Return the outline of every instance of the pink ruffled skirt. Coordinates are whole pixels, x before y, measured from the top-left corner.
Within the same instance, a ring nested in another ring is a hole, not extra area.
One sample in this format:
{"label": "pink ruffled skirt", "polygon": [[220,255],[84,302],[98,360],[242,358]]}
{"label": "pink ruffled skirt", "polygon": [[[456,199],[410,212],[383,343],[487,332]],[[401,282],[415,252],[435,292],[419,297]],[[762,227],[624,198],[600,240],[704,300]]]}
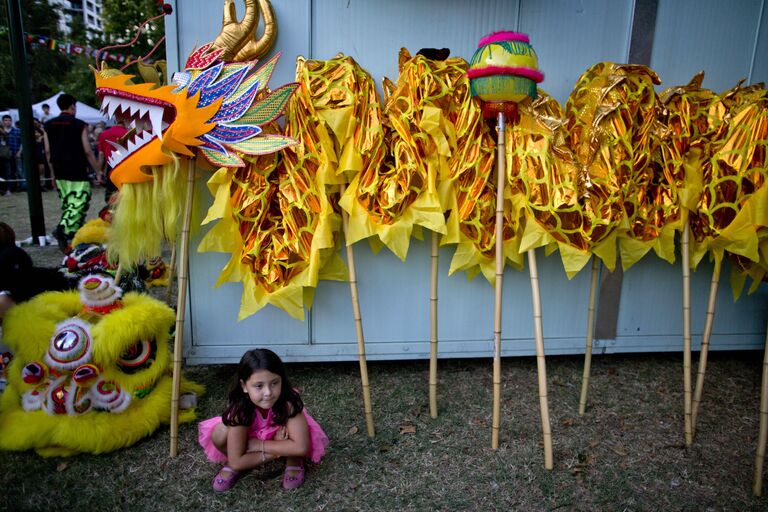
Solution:
{"label": "pink ruffled skirt", "polygon": [[[215,427],[222,422],[221,415],[200,422],[198,426],[198,440],[208,459],[214,462],[223,463],[227,462],[227,456],[216,448],[212,441],[212,434]],[[324,455],[329,443],[329,439],[318,423],[310,416],[304,407],[303,413],[307,421],[310,437],[310,447],[307,457],[314,463],[318,463]],[[256,438],[262,440],[272,440],[281,426],[270,423],[259,426],[264,422],[256,420],[248,432],[248,438]]]}

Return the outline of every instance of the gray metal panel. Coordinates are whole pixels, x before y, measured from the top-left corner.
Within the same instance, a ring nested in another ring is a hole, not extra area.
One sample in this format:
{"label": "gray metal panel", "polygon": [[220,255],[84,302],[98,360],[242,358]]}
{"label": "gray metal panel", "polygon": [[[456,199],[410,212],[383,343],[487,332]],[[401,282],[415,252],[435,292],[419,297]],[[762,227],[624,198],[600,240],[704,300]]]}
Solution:
{"label": "gray metal panel", "polygon": [[379,82],[384,75],[394,80],[397,76],[397,57],[400,47],[406,47],[413,55],[422,47],[450,47],[452,55],[470,59],[476,48],[478,39],[488,33],[499,30],[517,30],[529,34],[545,77],[542,87],[560,101],[565,101],[578,77],[591,65],[604,60],[623,62],[627,60],[633,0],[589,0],[578,2],[559,0],[543,2],[527,1],[522,2],[501,0],[480,2],[467,0],[429,1],[394,0],[385,2],[351,2],[347,0],[315,0],[313,4],[312,43],[312,58],[327,59],[341,51],[354,58]]}
{"label": "gray metal panel", "polygon": [[[173,29],[167,36],[168,60],[169,72],[173,72],[184,66],[187,56],[195,48],[212,41],[221,30],[224,0],[171,0],[174,11],[170,17],[166,17],[166,30]],[[270,83],[274,86],[295,81],[295,56],[306,55],[310,52],[310,0],[278,0],[272,2],[278,25],[277,38],[273,47],[269,54],[262,59],[264,60],[281,51],[283,55],[276,66]],[[238,18],[242,19],[245,8],[242,0],[235,0]]]}
{"label": "gray metal panel", "polygon": [[[429,339],[429,322],[430,252],[427,242],[413,241],[405,264],[385,250],[374,256],[365,242],[354,246],[363,323],[366,335],[366,343],[404,343],[423,342]],[[454,247],[445,247],[440,253],[439,292],[439,342],[487,341],[490,345],[493,338],[493,288],[481,275],[469,282],[465,273],[447,274]],[[545,334],[555,337],[575,336],[582,339],[586,328],[586,314],[574,304],[586,305],[589,277],[585,272],[568,282],[557,254],[545,258],[540,251],[538,255],[544,313],[557,312],[547,323]],[[348,285],[344,283],[323,283],[318,287],[313,313],[314,344],[338,342],[351,343],[356,342]],[[503,339],[528,341],[533,339],[532,307],[530,281],[527,270],[518,271],[507,267],[504,278],[503,310]]]}
{"label": "gray metal panel", "polygon": [[[622,290],[622,307],[619,314],[618,336],[644,336],[653,337],[669,335],[679,336],[682,344],[682,289],[681,264],[669,265],[650,255],[624,274],[624,284]],[[749,335],[764,332],[768,321],[768,288],[764,286],[752,296],[743,295],[738,301],[734,301],[728,278],[731,266],[725,265],[721,274],[721,281],[718,291],[713,330],[714,334]],[[692,275],[691,284],[691,325],[693,336],[697,339],[703,330],[712,271],[712,264],[702,263]],[[692,343],[695,348],[701,341],[693,338]]]}
{"label": "gray metal panel", "polygon": [[[273,87],[294,80],[294,57],[328,58],[340,50],[354,57],[379,80],[383,74],[396,79],[397,50],[404,45],[414,52],[423,46],[450,47],[453,54],[470,58],[478,38],[493,30],[510,29],[529,33],[546,78],[542,86],[563,102],[581,72],[601,60],[627,61],[633,1],[619,1],[477,2],[436,0],[377,2],[340,0],[274,0],[279,38],[274,51],[284,52],[272,81]],[[348,283],[320,282],[312,310],[303,324],[270,305],[241,323],[236,321],[242,285],[230,282],[214,290],[213,285],[228,256],[194,251],[207,227],[194,229],[190,262],[190,293],[185,356],[188,363],[236,362],[247,346],[270,345],[288,361],[332,361],[357,359],[357,350]],[[401,262],[385,249],[375,256],[364,241],[354,245],[367,354],[370,359],[426,358],[429,353],[429,247],[425,242],[413,241],[407,262]],[[680,270],[650,254],[624,275],[616,340],[595,340],[596,351],[618,352],[681,350]],[[469,283],[464,274],[447,275],[453,248],[447,247],[440,251],[440,357],[492,357],[493,291],[481,275]],[[590,269],[567,281],[557,254],[547,257],[538,251],[546,350],[549,355],[583,353]],[[759,348],[764,341],[768,299],[767,287],[733,305],[725,276],[720,290],[712,349]],[[170,60],[182,65],[191,49],[212,39],[219,30],[222,1],[185,0],[177,3],[173,20],[167,20]],[[515,356],[535,354],[529,274],[508,268],[504,277],[503,356]],[[732,44],[743,62],[750,63],[754,53],[753,78],[766,74],[765,48],[765,28],[760,35],[753,30],[748,48],[731,41],[732,32],[688,27],[688,28],[689,33],[706,33],[714,46]],[[711,267],[704,263],[692,277],[693,344],[696,348],[701,334]],[[736,20],[751,19],[753,27],[767,25],[755,9],[759,2],[742,2],[735,5],[744,10],[724,23],[730,27]],[[195,198],[195,223],[199,223],[212,199],[199,178]],[[678,63],[688,59],[686,47],[673,50]],[[687,9],[706,19],[705,10],[686,3]],[[723,8],[708,11],[712,18],[727,16]],[[659,20],[670,5],[660,0]],[[709,66],[719,70],[724,64],[718,60]],[[709,28],[705,19],[695,22]],[[242,2],[236,2],[242,16]],[[657,49],[660,27],[657,23]]]}
{"label": "gray metal panel", "polygon": [[[674,0],[659,0],[658,12],[651,66],[658,74],[662,81],[662,88],[685,84],[700,70],[705,70],[704,86],[718,92],[731,88],[742,78],[748,79],[752,65],[753,52],[759,29],[763,0],[742,0],[727,2],[716,0],[703,0],[696,2],[682,2]],[[765,79],[764,53],[756,58],[763,62],[760,72]]]}
{"label": "gray metal panel", "polygon": [[354,58],[378,81],[385,75],[394,81],[398,74],[398,53],[401,47],[406,47],[413,55],[422,47],[450,48],[452,55],[470,59],[481,35],[497,30],[515,30],[518,17],[518,2],[501,0],[480,2],[465,0],[429,1],[397,0],[367,2],[344,0],[315,0],[313,4],[313,58],[328,59],[341,52]]}
{"label": "gray metal panel", "polygon": [[521,9],[520,30],[530,34],[532,44],[537,54],[540,66],[546,77],[541,87],[559,101],[564,103],[580,75],[591,66],[601,61],[624,62],[628,60],[633,7],[633,0],[587,0],[583,1],[556,0],[552,1],[524,1]]}
{"label": "gray metal panel", "polygon": [[759,31],[752,59],[752,72],[750,78],[750,83],[757,83],[759,82],[768,83],[768,11],[768,7],[765,0],[762,0],[759,22]]}

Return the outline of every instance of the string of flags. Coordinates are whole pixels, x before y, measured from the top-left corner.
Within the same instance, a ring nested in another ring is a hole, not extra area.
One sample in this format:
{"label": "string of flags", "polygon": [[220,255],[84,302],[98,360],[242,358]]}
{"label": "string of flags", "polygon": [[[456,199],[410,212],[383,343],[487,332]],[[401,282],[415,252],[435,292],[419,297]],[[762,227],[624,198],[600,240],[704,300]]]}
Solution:
{"label": "string of flags", "polygon": [[[71,55],[91,57],[95,57],[99,49],[84,45],[41,35],[25,34],[26,41],[33,50],[40,49],[48,49]],[[99,53],[99,59],[105,61],[122,63],[136,58],[135,56],[127,55],[111,51],[103,51]],[[152,59],[142,59],[144,63],[152,64]]]}

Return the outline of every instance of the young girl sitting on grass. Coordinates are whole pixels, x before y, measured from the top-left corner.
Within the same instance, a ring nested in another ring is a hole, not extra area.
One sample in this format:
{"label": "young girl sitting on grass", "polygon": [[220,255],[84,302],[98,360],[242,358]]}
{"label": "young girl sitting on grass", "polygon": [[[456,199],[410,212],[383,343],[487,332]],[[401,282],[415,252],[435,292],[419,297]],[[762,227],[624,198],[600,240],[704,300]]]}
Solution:
{"label": "young girl sitting on grass", "polygon": [[287,460],[282,484],[285,489],[295,489],[302,485],[306,476],[302,460],[306,457],[316,464],[322,458],[329,441],[319,424],[306,412],[301,397],[288,380],[283,363],[275,353],[267,349],[256,349],[246,352],[242,357],[228,397],[228,404],[222,416],[209,419],[199,423],[199,441],[209,460],[225,464],[213,479],[213,490],[225,491],[231,488],[243,472],[282,457]]}

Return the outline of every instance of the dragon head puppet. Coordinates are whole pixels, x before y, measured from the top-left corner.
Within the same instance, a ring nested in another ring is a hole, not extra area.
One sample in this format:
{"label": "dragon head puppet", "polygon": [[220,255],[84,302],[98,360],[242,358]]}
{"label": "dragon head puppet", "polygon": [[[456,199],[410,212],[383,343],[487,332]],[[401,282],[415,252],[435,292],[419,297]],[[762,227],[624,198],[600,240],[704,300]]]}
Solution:
{"label": "dragon head puppet", "polygon": [[[8,387],[0,399],[0,449],[9,450],[35,449],[43,456],[60,456],[78,453],[103,453],[129,446],[153,432],[160,424],[169,422],[173,380],[169,370],[169,332],[174,322],[174,313],[168,306],[146,295],[130,292],[124,295],[110,277],[88,276],[81,280],[78,291],[44,293],[12,309],[4,321],[4,340],[16,354],[8,369]],[[195,397],[204,390],[201,386],[181,378],[182,406],[181,421],[193,421]]]}
{"label": "dragon head puppet", "polygon": [[[159,256],[161,239],[173,239],[176,233],[185,173],[180,164],[183,157],[216,167],[242,168],[248,165],[247,158],[272,153],[296,144],[295,140],[279,134],[265,133],[262,127],[278,118],[298,84],[292,83],[271,91],[266,87],[280,55],[275,56],[259,67],[254,59],[268,50],[275,35],[274,14],[267,0],[247,0],[244,20],[238,24],[233,1],[226,0],[223,30],[215,40],[193,51],[188,57],[184,70],[174,74],[170,85],[135,82],[135,77],[102,65],[100,70],[95,70],[96,94],[101,100],[101,110],[130,126],[128,133],[113,144],[114,150],[107,161],[111,168],[110,178],[121,191],[115,211],[114,228],[120,239],[110,241],[110,257],[132,267],[143,259]],[[253,40],[260,12],[264,16],[266,30],[259,42]]]}
{"label": "dragon head puppet", "polygon": [[96,94],[100,98],[103,112],[128,123],[132,128],[115,146],[108,163],[112,168],[111,178],[119,189],[126,183],[139,183],[153,180],[153,169],[171,163],[174,155],[192,157],[197,153],[215,167],[242,167],[246,164],[241,156],[271,153],[296,143],[292,139],[276,134],[262,134],[261,125],[268,123],[280,116],[284,106],[297,84],[288,84],[269,94],[263,94],[279,54],[257,69],[255,61],[226,63],[219,59],[223,51],[210,43],[195,50],[188,58],[185,71],[173,74],[172,85],[161,86],[151,83],[133,83],[133,77],[105,67],[96,72]]}

